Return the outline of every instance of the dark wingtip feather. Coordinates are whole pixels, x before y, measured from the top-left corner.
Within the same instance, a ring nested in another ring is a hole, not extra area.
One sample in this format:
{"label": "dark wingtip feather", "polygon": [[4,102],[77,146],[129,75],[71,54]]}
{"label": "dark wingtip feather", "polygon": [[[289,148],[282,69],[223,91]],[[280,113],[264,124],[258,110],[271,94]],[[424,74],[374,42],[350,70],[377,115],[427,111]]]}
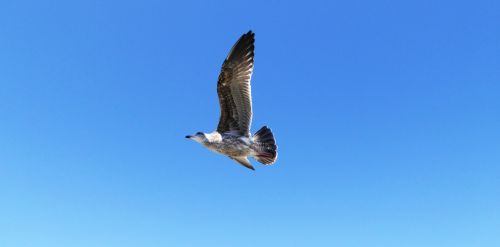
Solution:
{"label": "dark wingtip feather", "polygon": [[245,53],[245,49],[246,51],[250,50],[251,51],[251,55],[253,58],[253,52],[255,39],[254,37],[255,35],[251,30],[244,34],[243,34],[233,46],[230,51],[225,60],[226,61],[230,61],[236,59],[241,59],[241,58]]}

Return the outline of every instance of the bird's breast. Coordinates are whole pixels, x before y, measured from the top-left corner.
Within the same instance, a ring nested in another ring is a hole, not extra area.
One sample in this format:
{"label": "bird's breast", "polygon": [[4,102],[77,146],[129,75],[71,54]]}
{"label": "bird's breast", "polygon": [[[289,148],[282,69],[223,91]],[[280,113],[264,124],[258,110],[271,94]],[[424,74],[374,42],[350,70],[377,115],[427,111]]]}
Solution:
{"label": "bird's breast", "polygon": [[220,142],[209,143],[206,145],[208,149],[225,155],[232,156],[246,156],[250,153],[251,149],[250,150],[251,142],[248,137],[237,137],[231,136],[229,137],[223,137]]}

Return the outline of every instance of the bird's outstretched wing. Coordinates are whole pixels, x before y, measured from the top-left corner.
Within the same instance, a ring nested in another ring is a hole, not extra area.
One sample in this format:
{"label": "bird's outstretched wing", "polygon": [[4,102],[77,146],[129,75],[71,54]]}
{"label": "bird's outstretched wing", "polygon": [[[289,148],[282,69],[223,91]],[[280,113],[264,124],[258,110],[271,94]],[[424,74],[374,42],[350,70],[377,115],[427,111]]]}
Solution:
{"label": "bird's outstretched wing", "polygon": [[251,87],[250,83],[253,70],[254,58],[254,33],[250,30],[247,34],[242,35],[230,51],[224,62],[218,79],[217,88],[221,113],[217,130],[220,133],[231,131],[243,136],[249,136],[252,117]]}

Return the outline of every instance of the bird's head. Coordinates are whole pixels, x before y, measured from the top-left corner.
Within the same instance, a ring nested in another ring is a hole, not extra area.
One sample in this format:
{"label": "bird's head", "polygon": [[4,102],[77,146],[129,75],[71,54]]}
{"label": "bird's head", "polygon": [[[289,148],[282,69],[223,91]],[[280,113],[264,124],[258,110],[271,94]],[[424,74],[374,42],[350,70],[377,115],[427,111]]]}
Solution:
{"label": "bird's head", "polygon": [[205,133],[201,132],[197,132],[196,134],[192,135],[187,135],[186,138],[193,140],[199,143],[202,143],[206,141],[207,139],[207,137]]}

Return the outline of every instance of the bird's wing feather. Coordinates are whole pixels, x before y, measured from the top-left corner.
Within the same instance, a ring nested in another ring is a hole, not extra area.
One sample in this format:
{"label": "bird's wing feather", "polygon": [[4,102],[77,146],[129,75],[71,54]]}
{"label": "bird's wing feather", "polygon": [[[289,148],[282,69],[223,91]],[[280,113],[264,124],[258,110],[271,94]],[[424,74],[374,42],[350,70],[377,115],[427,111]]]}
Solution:
{"label": "bird's wing feather", "polygon": [[256,170],[254,168],[251,164],[249,160],[245,157],[231,157],[230,155],[230,158],[234,160],[240,164],[252,170]]}
{"label": "bird's wing feather", "polygon": [[251,87],[250,83],[253,70],[254,58],[254,33],[251,31],[241,36],[231,50],[223,63],[217,86],[221,113],[217,130],[220,133],[231,131],[235,131],[239,134],[245,136],[249,136],[252,117]]}

